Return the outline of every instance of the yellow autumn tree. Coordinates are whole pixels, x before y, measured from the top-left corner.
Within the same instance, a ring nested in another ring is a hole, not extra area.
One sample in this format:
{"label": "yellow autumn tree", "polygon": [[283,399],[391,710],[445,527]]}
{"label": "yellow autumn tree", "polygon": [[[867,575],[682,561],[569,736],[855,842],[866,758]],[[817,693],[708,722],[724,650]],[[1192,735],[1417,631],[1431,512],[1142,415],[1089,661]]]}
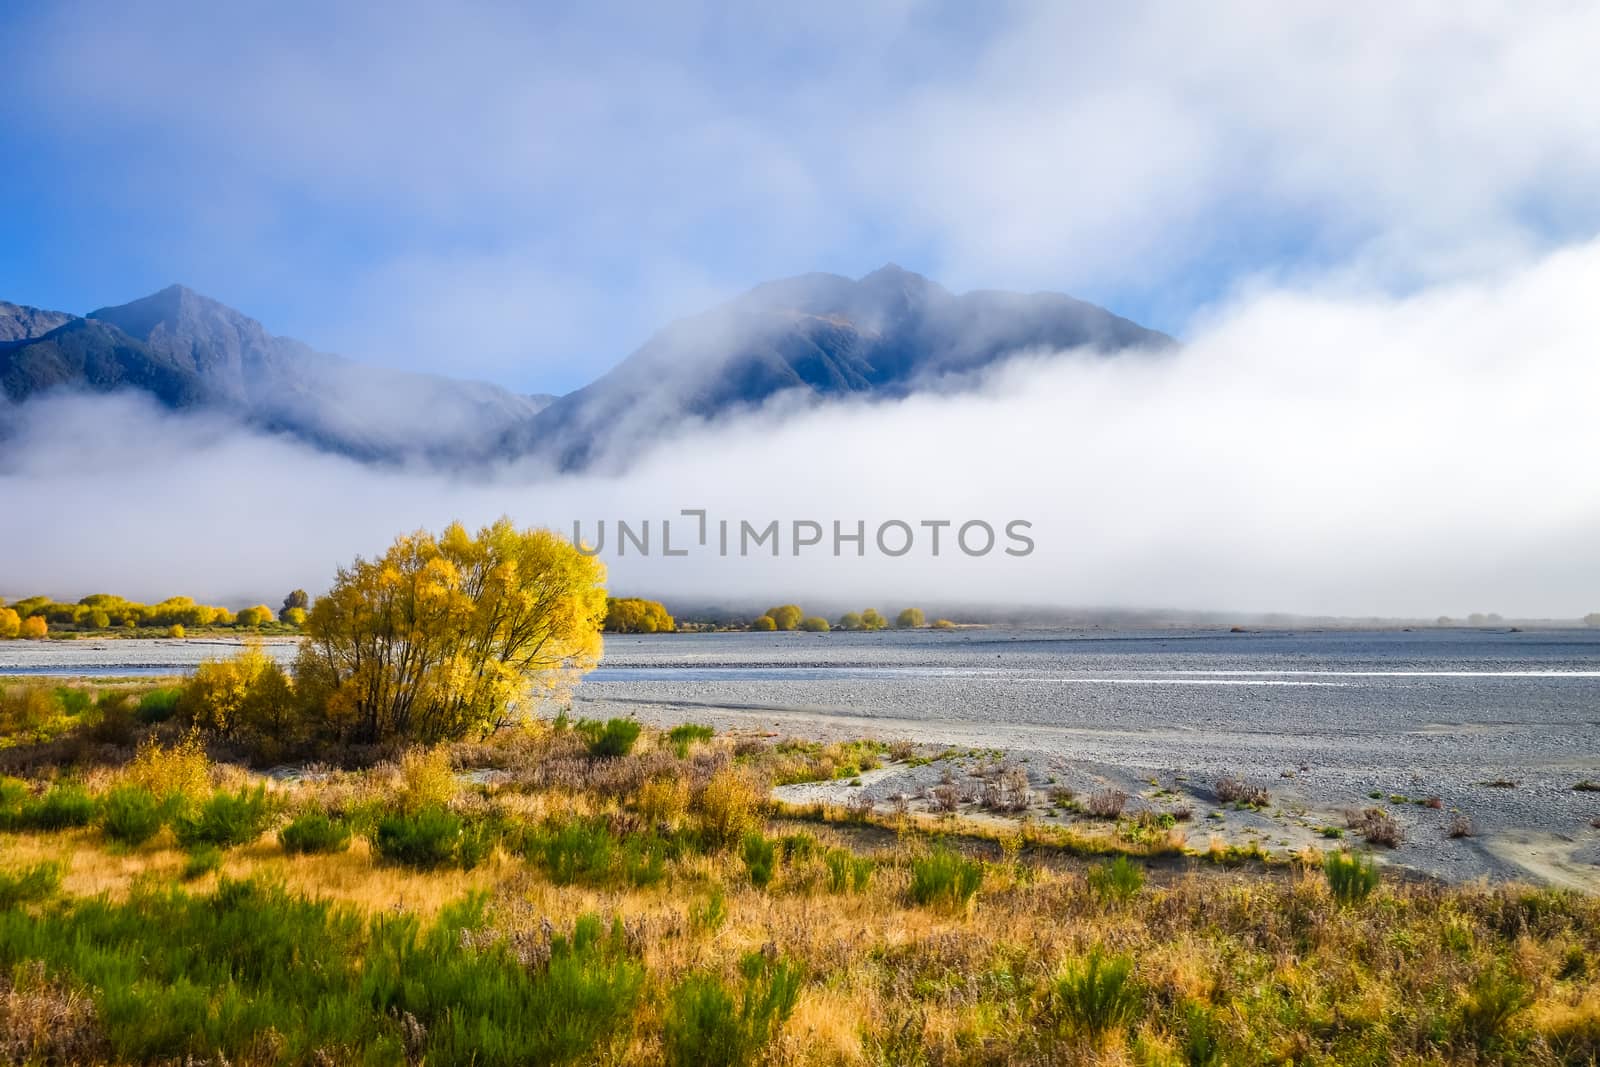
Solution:
{"label": "yellow autumn tree", "polygon": [[425,531],[399,537],[383,556],[340,569],[332,589],[311,607],[294,673],[300,699],[327,731],[347,741],[371,743],[398,739],[430,743],[488,732],[513,720],[546,699],[560,699],[600,658],[606,599],[604,565],[549,530],[517,530],[507,518],[472,535],[455,523],[437,537]]}
{"label": "yellow autumn tree", "polygon": [[676,622],[660,602],[637,598],[609,598],[607,604],[607,613],[604,625],[605,632],[622,633],[643,633],[674,632]]}
{"label": "yellow autumn tree", "polygon": [[773,619],[776,629],[786,631],[796,629],[803,618],[803,610],[797,605],[790,604],[771,608],[764,614]]}
{"label": "yellow autumn tree", "polygon": [[26,639],[44,639],[48,632],[48,625],[44,617],[35,615],[26,618],[21,621],[19,629],[19,637]]}
{"label": "yellow autumn tree", "polygon": [[294,733],[296,711],[287,678],[275,660],[256,642],[231,658],[202,660],[186,684],[179,701],[179,713],[195,725],[224,737],[267,738],[284,739],[286,734]]}
{"label": "yellow autumn tree", "polygon": [[0,606],[0,639],[12,639],[18,636],[21,626],[21,619],[17,612],[11,608]]}

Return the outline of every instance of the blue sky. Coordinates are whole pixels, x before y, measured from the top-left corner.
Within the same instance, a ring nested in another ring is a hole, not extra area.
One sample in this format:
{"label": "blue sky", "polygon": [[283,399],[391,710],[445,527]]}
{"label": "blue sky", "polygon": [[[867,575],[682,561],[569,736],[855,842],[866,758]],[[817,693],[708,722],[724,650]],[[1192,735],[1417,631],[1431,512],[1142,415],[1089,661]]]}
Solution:
{"label": "blue sky", "polygon": [[489,379],[523,391],[565,391],[593,379],[664,323],[769,278],[816,269],[858,275],[892,260],[955,288],[1061,289],[1180,335],[1242,290],[1286,282],[1390,294],[1491,271],[1595,232],[1600,132],[1585,60],[1598,37],[1594,12],[1552,5],[1506,15],[1485,7],[1405,13],[1322,5],[919,4],[912,2],[789,6],[728,4],[420,5],[0,4],[11,62],[0,117],[0,298],[80,313],[182,281],[314,346],[383,364]]}

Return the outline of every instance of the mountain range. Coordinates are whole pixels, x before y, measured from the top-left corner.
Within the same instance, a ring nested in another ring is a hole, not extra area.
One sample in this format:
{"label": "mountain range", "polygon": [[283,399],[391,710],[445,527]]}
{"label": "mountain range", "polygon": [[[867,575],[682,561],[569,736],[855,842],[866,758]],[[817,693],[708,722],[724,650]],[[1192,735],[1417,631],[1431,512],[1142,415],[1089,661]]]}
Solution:
{"label": "mountain range", "polygon": [[684,426],[755,409],[781,395],[802,403],[898,397],[918,390],[959,388],[977,373],[1018,352],[1089,349],[1101,354],[1165,349],[1172,338],[1060,293],[954,292],[891,264],[859,279],[817,273],[766,283],[710,311],[673,322],[595,382],[564,396],[522,395],[485,383],[381,369],[317,351],[299,341],[270,334],[258,321],[181,286],[81,316],[0,302],[0,389],[15,404],[59,390],[100,393],[130,389],[148,394],[168,409],[211,411],[327,451],[371,462],[425,461],[459,466],[525,459],[566,470],[617,464]]}

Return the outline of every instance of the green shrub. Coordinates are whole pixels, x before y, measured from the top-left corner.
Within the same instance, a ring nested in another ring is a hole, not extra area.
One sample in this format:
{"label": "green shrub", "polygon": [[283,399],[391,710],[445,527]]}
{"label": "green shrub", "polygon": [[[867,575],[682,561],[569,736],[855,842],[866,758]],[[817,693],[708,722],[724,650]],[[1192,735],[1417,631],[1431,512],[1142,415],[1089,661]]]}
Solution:
{"label": "green shrub", "polygon": [[1473,977],[1459,1004],[1455,1028],[1457,1043],[1491,1054],[1499,1051],[1511,1035],[1513,1018],[1533,1001],[1533,996],[1527,984],[1497,964]]}
{"label": "green shrub", "polygon": [[220,870],[223,859],[222,850],[213,845],[201,845],[190,851],[185,862],[181,875],[184,881],[192,881]]}
{"label": "green shrub", "polygon": [[1137,893],[1143,886],[1145,878],[1142,869],[1125,856],[1119,856],[1114,861],[1097,865],[1088,873],[1088,881],[1092,890],[1102,897],[1119,900],[1127,900]]}
{"label": "green shrub", "polygon": [[1125,956],[1107,958],[1096,948],[1087,958],[1058,976],[1050,989],[1050,1003],[1058,1026],[1083,1032],[1096,1042],[1113,1030],[1127,1027],[1135,1018],[1140,1006],[1140,994],[1132,979],[1132,960]]}
{"label": "green shrub", "polygon": [[73,687],[60,686],[53,690],[56,700],[63,714],[75,718],[80,717],[95,705],[95,695],[89,691]]}
{"label": "green shrub", "polygon": [[774,843],[758,831],[751,831],[744,836],[742,856],[753,885],[759,888],[767,886],[773,878],[776,867],[776,849]]}
{"label": "green shrub", "polygon": [[137,846],[149,840],[161,829],[165,815],[161,801],[145,788],[135,785],[125,785],[115,789],[106,795],[101,807],[101,821],[103,830],[110,839],[126,846]]}
{"label": "green shrub", "polygon": [[455,864],[464,827],[461,818],[443,807],[430,804],[412,813],[392,812],[381,817],[372,842],[384,859],[421,870],[437,869]]}
{"label": "green shrub", "polygon": [[865,890],[870,881],[875,864],[869,857],[858,857],[847,849],[837,848],[829,851],[824,858],[828,873],[828,890],[835,894],[850,891],[859,893]]}
{"label": "green shrub", "polygon": [[696,905],[691,908],[689,917],[691,926],[696,932],[705,933],[716,932],[724,923],[728,916],[725,894],[721,887],[714,887],[703,905]]}
{"label": "green shrub", "polygon": [[710,741],[715,735],[714,727],[693,723],[683,723],[671,728],[666,735],[673,746],[676,754],[680,758],[686,758],[693,742]]}
{"label": "green shrub", "polygon": [[691,976],[671,993],[664,1022],[663,1045],[668,1067],[729,1067],[755,1062],[795,1008],[802,978],[798,966],[784,961],[770,961],[760,953],[750,953],[741,961],[742,989],[738,1002],[721,979],[712,975]]}
{"label": "green shrub", "polygon": [[42,862],[26,867],[14,869],[0,869],[0,912],[9,911],[23,904],[43,899],[54,893],[59,887],[64,871],[62,864],[54,862]]}
{"label": "green shrub", "polygon": [[1330,889],[1336,900],[1343,904],[1354,904],[1365,900],[1379,884],[1379,873],[1374,860],[1346,852],[1333,852],[1324,857],[1323,868]]}
{"label": "green shrub", "polygon": [[928,855],[912,860],[911,900],[918,905],[943,907],[954,911],[964,908],[974,897],[983,880],[983,868],[980,862],[968,859],[945,846],[939,844]]}
{"label": "green shrub", "polygon": [[279,831],[279,841],[286,852],[298,854],[333,853],[345,851],[349,847],[352,831],[344,820],[332,818],[325,812],[318,809],[312,809],[301,813]]}
{"label": "green shrub", "polygon": [[603,819],[573,819],[557,825],[549,825],[524,837],[523,855],[543,869],[547,877],[556,885],[568,885],[580,882],[594,883],[604,881],[610,871],[617,843]]}
{"label": "green shrub", "polygon": [[135,716],[140,722],[148,725],[168,721],[176,715],[180,699],[183,691],[181,687],[168,687],[149,691],[141,697],[136,707]]}
{"label": "green shrub", "polygon": [[613,758],[628,755],[641,733],[641,725],[634,720],[623,718],[613,718],[602,724],[594,721],[580,721],[579,728],[589,743],[589,755],[599,758]]}
{"label": "green shrub", "polygon": [[434,923],[394,912],[368,918],[354,908],[302,896],[268,884],[222,880],[213,894],[193,895],[180,890],[134,892],[125,900],[70,898],[38,914],[0,911],[0,961],[36,960],[74,986],[95,990],[96,1025],[108,1048],[95,1062],[142,1063],[222,1062],[313,1063],[316,1049],[340,1050],[328,1062],[474,1064],[478,1067],[618,1061],[617,1051],[627,1048],[643,982],[643,968],[629,956],[623,929],[588,915],[550,939],[544,964],[530,968],[501,943],[466,944],[461,932],[485,925],[481,898],[447,907]]}
{"label": "green shrub", "polygon": [[42,796],[24,801],[16,818],[18,828],[50,831],[87,826],[94,820],[97,808],[95,800],[83,787],[70,783],[55,785]]}
{"label": "green shrub", "polygon": [[235,792],[217,791],[195,809],[182,812],[174,821],[174,830],[180,844],[187,849],[208,845],[226,849],[252,842],[266,830],[274,815],[273,807],[264,787],[259,785],[253,788],[243,788]]}

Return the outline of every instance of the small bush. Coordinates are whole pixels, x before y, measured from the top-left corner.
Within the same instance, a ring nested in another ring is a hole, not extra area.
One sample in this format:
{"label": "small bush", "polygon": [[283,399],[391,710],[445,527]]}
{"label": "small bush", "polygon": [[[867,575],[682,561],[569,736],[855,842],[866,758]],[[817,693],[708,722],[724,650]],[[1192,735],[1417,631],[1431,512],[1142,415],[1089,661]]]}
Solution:
{"label": "small bush", "polygon": [[398,799],[401,810],[418,811],[430,807],[446,807],[457,796],[458,786],[448,751],[444,748],[413,747],[404,752],[399,762],[401,785]]}
{"label": "small bush", "polygon": [[1119,900],[1128,900],[1144,886],[1145,877],[1141,868],[1124,856],[1119,856],[1114,861],[1098,865],[1089,872],[1088,881],[1092,890],[1102,897]]}
{"label": "small bush", "polygon": [[725,768],[712,776],[697,799],[701,826],[708,840],[714,845],[727,846],[742,840],[745,833],[756,828],[765,805],[764,792],[746,776],[731,768]]}
{"label": "small bush", "polygon": [[871,858],[857,856],[843,848],[829,850],[824,859],[828,872],[828,888],[831,893],[862,892],[868,887],[875,865]]}
{"label": "small bush", "polygon": [[707,725],[692,723],[682,723],[671,728],[666,735],[679,758],[686,758],[692,743],[710,741],[715,735],[714,728]]}
{"label": "small bush", "polygon": [[641,725],[634,720],[623,718],[614,718],[602,723],[587,721],[580,722],[579,729],[589,742],[589,755],[598,758],[614,758],[627,755],[631,751],[641,732]]}
{"label": "small bush", "polygon": [[743,841],[743,859],[752,884],[760,889],[769,885],[775,873],[776,863],[776,850],[773,842],[756,830],[746,834]]}
{"label": "small bush", "polygon": [[181,845],[188,849],[209,845],[224,849],[250,843],[265,832],[275,813],[263,785],[231,792],[219,790],[194,810],[182,812],[174,822],[174,830]]}
{"label": "small bush", "polygon": [[17,820],[19,828],[51,831],[88,826],[94,819],[98,808],[94,799],[82,786],[67,783],[55,785],[41,797],[29,800],[23,804]]}
{"label": "small bush", "polygon": [[1216,783],[1216,794],[1220,802],[1259,808],[1266,807],[1270,804],[1270,794],[1265,786],[1230,776],[1225,776]]}
{"label": "small bush", "polygon": [[641,785],[635,797],[635,806],[640,815],[650,826],[675,829],[688,810],[690,790],[688,781],[683,776],[669,775],[650,779]]}
{"label": "small bush", "polygon": [[1511,1024],[1514,1017],[1532,1002],[1533,997],[1527,985],[1515,976],[1497,966],[1476,974],[1459,1004],[1456,1025],[1457,1043],[1491,1054],[1501,1049],[1511,1035]]}
{"label": "small bush", "polygon": [[696,931],[702,933],[716,932],[722,926],[727,918],[726,897],[721,887],[715,887],[711,892],[704,904],[692,907],[689,916],[691,927]]}
{"label": "small bush", "polygon": [[222,850],[213,845],[202,845],[190,851],[180,876],[186,881],[193,881],[220,870],[223,859]]}
{"label": "small bush", "polygon": [[1475,835],[1475,829],[1471,819],[1466,814],[1456,813],[1452,817],[1446,829],[1446,836],[1452,839],[1471,837]]}
{"label": "small bush", "polygon": [[1103,819],[1118,819],[1122,814],[1128,798],[1127,794],[1119,789],[1105,789],[1094,792],[1087,798],[1086,809],[1091,816]]}
{"label": "small bush", "polygon": [[1135,1018],[1141,1003],[1140,993],[1132,978],[1132,960],[1125,956],[1106,957],[1097,949],[1086,958],[1057,977],[1050,990],[1050,1004],[1058,1026],[1086,1034],[1093,1041],[1098,1042],[1111,1032],[1126,1028]]}
{"label": "small bush", "polygon": [[0,912],[9,911],[23,904],[41,900],[51,895],[59,888],[64,872],[63,864],[55,862],[41,862],[30,866],[11,870],[0,870]]}
{"label": "small bush", "polygon": [[1370,843],[1392,848],[1398,847],[1404,841],[1404,830],[1388,811],[1380,808],[1369,808],[1349,819],[1350,827],[1360,833],[1364,839]]}
{"label": "small bush", "polygon": [[351,839],[351,830],[344,821],[330,817],[326,812],[316,809],[301,813],[279,831],[279,842],[287,853],[298,854],[336,853],[348,849]]}
{"label": "small bush", "polygon": [[183,690],[177,686],[151,690],[142,696],[137,705],[135,715],[140,722],[148,725],[168,721],[176,715]]}
{"label": "small bush", "polygon": [[911,900],[918,905],[943,907],[953,911],[965,908],[973,898],[981,885],[983,877],[983,865],[941,845],[936,847],[927,855],[912,861]]}
{"label": "small bush", "polygon": [[802,973],[796,965],[783,961],[770,961],[760,953],[750,953],[741,961],[742,989],[738,1002],[721,979],[711,975],[691,976],[671,993],[664,1022],[663,1043],[666,1063],[671,1067],[730,1067],[755,1062],[790,1015],[798,999]]}
{"label": "small bush", "polygon": [[426,806],[415,812],[391,812],[380,819],[372,841],[382,857],[390,861],[421,870],[432,870],[455,864],[463,828],[461,818],[441,806]]}
{"label": "small bush", "polygon": [[166,747],[152,740],[140,746],[133,760],[129,763],[122,776],[125,783],[142,786],[157,797],[177,796],[197,800],[209,789],[211,767],[198,733],[192,732],[174,746]]}
{"label": "small bush", "polygon": [[163,806],[160,800],[142,786],[124,785],[113,790],[105,797],[101,812],[102,827],[107,836],[120,844],[132,847],[142,844],[158,833],[164,822]]}
{"label": "small bush", "polygon": [[1377,886],[1380,880],[1375,860],[1345,852],[1333,852],[1326,856],[1323,863],[1326,880],[1335,899],[1342,904],[1354,904],[1365,900]]}
{"label": "small bush", "polygon": [[604,820],[575,819],[561,824],[544,828],[525,837],[523,847],[525,856],[540,866],[552,882],[558,885],[568,885],[579,882],[603,882],[610,872],[617,843]]}

